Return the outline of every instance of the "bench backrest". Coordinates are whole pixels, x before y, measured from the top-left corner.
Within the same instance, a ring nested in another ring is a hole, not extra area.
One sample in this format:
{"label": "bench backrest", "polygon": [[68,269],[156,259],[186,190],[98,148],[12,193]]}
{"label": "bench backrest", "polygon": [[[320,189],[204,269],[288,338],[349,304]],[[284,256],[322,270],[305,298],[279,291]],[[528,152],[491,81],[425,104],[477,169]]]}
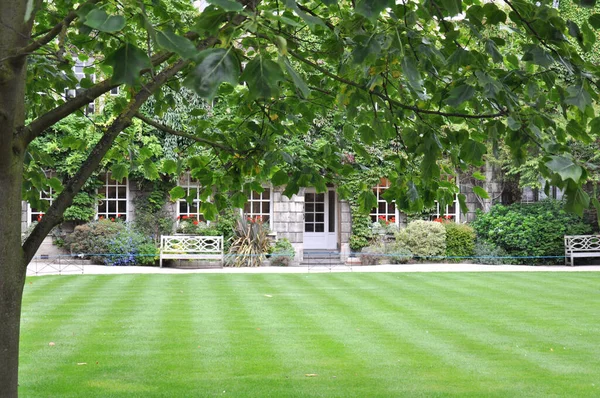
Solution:
{"label": "bench backrest", "polygon": [[573,252],[600,251],[600,235],[575,235],[571,236],[564,236],[565,244],[565,250],[568,252]]}
{"label": "bench backrest", "polygon": [[208,236],[186,235],[177,235],[173,236],[161,236],[161,252],[166,253],[223,253],[223,236]]}

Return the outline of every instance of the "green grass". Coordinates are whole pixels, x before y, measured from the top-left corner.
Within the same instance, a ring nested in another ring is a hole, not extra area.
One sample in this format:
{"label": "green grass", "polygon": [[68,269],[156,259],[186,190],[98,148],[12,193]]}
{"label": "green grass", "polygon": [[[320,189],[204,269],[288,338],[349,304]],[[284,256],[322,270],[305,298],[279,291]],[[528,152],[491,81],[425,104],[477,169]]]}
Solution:
{"label": "green grass", "polygon": [[404,274],[341,273],[337,274],[235,274],[72,276],[34,277],[27,280],[23,312],[20,381],[20,392],[23,397],[203,397],[220,396],[243,397],[304,397],[501,396],[505,397],[600,396],[600,273],[452,273]]}

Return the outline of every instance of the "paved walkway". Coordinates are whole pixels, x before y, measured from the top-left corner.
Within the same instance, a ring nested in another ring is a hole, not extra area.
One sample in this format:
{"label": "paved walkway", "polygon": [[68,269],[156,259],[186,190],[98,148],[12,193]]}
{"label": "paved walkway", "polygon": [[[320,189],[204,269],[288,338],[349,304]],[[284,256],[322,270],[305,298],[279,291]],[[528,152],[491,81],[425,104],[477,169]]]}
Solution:
{"label": "paved walkway", "polygon": [[238,274],[247,273],[312,273],[335,272],[591,272],[600,272],[600,265],[580,266],[541,266],[505,265],[456,264],[436,263],[432,264],[413,264],[365,266],[358,265],[348,266],[341,265],[333,266],[262,267],[252,268],[220,268],[188,269],[133,266],[74,265],[60,267],[47,265],[31,264],[28,270],[28,276],[43,275],[70,274],[86,274],[90,275],[111,274],[180,274],[203,273]]}

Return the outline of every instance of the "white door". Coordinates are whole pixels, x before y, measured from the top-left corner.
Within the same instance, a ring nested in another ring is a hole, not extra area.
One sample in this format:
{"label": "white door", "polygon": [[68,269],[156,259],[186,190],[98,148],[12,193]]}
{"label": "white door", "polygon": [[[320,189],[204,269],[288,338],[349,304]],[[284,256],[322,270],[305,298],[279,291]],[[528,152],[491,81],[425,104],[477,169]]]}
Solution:
{"label": "white door", "polygon": [[305,192],[304,235],[304,249],[314,249],[337,250],[337,239],[336,224],[337,226],[336,196],[335,191],[331,189],[323,193],[318,193],[313,189],[307,188]]}

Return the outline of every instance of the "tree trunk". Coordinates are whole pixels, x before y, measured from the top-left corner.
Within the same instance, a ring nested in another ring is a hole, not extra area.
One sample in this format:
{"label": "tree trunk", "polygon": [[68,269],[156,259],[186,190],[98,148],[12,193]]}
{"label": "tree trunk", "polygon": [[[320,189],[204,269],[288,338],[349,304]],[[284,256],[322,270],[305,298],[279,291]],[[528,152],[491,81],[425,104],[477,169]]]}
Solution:
{"label": "tree trunk", "polygon": [[15,140],[16,126],[23,126],[25,119],[25,107],[24,103],[25,93],[26,59],[24,55],[19,55],[18,50],[28,44],[32,23],[33,14],[29,19],[25,20],[27,1],[21,0],[0,0],[0,397],[16,397],[18,393],[18,368],[20,321],[22,297],[26,271],[26,264],[21,244],[21,195],[23,173],[24,145],[20,140]]}

